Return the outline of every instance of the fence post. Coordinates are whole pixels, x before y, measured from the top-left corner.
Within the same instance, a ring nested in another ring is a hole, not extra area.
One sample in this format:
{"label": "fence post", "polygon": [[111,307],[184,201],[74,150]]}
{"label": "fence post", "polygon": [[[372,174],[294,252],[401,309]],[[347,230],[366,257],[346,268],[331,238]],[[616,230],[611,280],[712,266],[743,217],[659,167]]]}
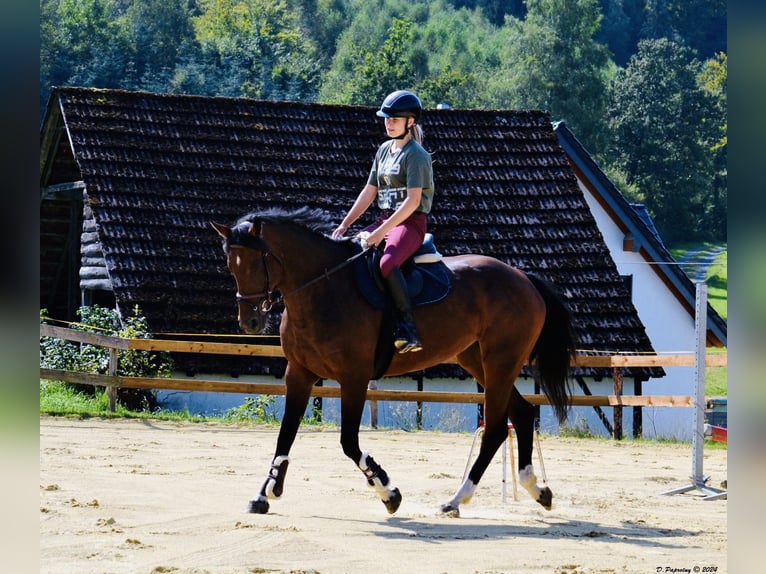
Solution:
{"label": "fence post", "polygon": [[[370,412],[370,424],[371,428],[376,429],[378,428],[378,400],[369,400]],[[368,390],[377,390],[377,380],[370,380],[368,383]]]}
{"label": "fence post", "polygon": [[[109,372],[110,376],[116,377],[118,373],[118,349],[111,347],[109,350]],[[112,413],[116,410],[117,388],[116,386],[109,386],[106,390],[108,401],[109,409]]]}
{"label": "fence post", "polygon": [[[619,405],[613,407],[613,438],[616,440],[622,440],[623,436],[623,407]],[[613,384],[614,395],[618,397],[622,396],[623,392],[623,385],[622,376],[618,367],[613,367],[613,378],[614,386]]]}
{"label": "fence post", "polygon": [[[416,426],[417,430],[423,430],[423,401],[416,401]],[[424,390],[423,383],[423,376],[422,371],[418,373],[416,380],[417,380],[417,389],[420,393]]]}
{"label": "fence post", "polygon": [[[314,422],[318,423],[322,422],[323,418],[323,399],[319,396],[315,396],[313,399],[312,417],[313,415]],[[323,387],[324,379],[319,379],[315,384],[316,387]]]}

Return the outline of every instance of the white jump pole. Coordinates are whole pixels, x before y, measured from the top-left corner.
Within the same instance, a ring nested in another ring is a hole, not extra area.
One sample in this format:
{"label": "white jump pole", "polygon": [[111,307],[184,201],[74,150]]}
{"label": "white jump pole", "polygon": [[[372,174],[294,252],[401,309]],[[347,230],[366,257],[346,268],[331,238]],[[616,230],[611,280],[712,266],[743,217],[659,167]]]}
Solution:
{"label": "white jump pole", "polygon": [[695,370],[696,384],[694,397],[695,401],[695,426],[692,443],[692,484],[661,493],[665,495],[684,493],[695,489],[708,493],[702,500],[711,500],[727,498],[727,491],[711,487],[706,484],[710,477],[703,474],[704,424],[705,394],[705,365],[707,321],[707,286],[704,281],[696,282],[695,334],[696,332]]}

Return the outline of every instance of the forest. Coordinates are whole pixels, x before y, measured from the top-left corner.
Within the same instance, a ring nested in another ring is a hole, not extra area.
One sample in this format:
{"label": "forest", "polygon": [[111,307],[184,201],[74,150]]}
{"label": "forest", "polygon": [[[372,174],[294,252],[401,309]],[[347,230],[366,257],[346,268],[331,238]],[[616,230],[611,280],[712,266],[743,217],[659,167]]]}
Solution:
{"label": "forest", "polygon": [[630,201],[644,203],[667,246],[694,241],[726,242],[727,198],[727,9],[725,0],[40,0],[40,119],[53,87],[66,85],[170,93],[377,106],[394,89],[413,89],[428,109],[444,103],[455,109],[539,109],[549,111],[553,121],[564,120],[603,170]]}

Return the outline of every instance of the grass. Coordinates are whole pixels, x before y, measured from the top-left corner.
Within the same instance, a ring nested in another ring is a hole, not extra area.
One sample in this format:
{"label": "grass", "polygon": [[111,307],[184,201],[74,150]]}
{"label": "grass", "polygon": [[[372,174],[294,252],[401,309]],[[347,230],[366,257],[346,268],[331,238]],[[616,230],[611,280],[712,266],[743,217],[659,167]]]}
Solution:
{"label": "grass", "polygon": [[[132,411],[117,403],[114,413],[110,411],[108,397],[103,389],[97,388],[93,394],[82,392],[61,381],[40,380],[40,414],[86,418],[92,417],[113,418],[151,418],[157,420],[173,420],[193,422],[205,422],[212,418],[191,414],[187,411]],[[226,421],[226,417],[216,417],[216,420]]]}
{"label": "grass", "polygon": [[[728,252],[724,250],[714,261],[709,268],[706,277],[706,283],[708,287],[708,302],[723,319],[727,321],[728,285],[728,274],[727,270]],[[728,367],[714,367],[706,369],[705,394],[709,397],[727,396],[728,386]],[[709,353],[726,353],[727,349],[710,349]]]}
{"label": "grass", "polygon": [[[110,411],[108,398],[104,389],[97,387],[93,393],[83,392],[63,381],[40,380],[40,414],[81,418],[99,417],[104,418],[132,418],[200,423],[212,421],[230,423],[278,424],[278,419],[273,409],[274,397],[260,396],[254,399],[247,398],[242,406],[232,408],[223,414],[206,416],[206,415],[191,414],[188,410],[180,411],[159,410],[151,412],[147,410],[137,411],[129,410],[118,402],[114,412]],[[317,427],[328,426],[324,423],[318,423],[311,419],[304,419],[303,423]]]}
{"label": "grass", "polygon": [[[708,269],[705,282],[708,288],[708,301],[711,306],[723,319],[727,321],[728,285],[728,274],[727,270],[728,256],[728,251],[724,250],[712,263]],[[705,394],[709,397],[716,397],[727,396],[728,378],[728,371],[727,367],[706,368],[706,379]],[[683,244],[670,249],[671,255],[677,260],[683,259],[685,252],[716,247],[713,243],[697,243],[695,244]],[[713,348],[708,350],[709,353],[727,353],[726,349]]]}
{"label": "grass", "polygon": [[728,256],[728,252],[724,250],[715,260],[708,270],[706,278],[706,283],[708,287],[708,300],[711,305],[724,320],[727,320],[728,275],[727,270]]}

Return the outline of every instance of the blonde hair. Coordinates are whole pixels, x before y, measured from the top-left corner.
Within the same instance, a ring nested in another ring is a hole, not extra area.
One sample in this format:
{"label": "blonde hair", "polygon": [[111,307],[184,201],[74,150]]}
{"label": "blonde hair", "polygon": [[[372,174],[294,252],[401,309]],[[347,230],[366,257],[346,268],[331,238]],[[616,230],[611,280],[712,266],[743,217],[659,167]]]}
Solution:
{"label": "blonde hair", "polygon": [[411,126],[410,130],[413,138],[420,144],[422,144],[424,135],[423,128],[418,124],[416,123]]}

